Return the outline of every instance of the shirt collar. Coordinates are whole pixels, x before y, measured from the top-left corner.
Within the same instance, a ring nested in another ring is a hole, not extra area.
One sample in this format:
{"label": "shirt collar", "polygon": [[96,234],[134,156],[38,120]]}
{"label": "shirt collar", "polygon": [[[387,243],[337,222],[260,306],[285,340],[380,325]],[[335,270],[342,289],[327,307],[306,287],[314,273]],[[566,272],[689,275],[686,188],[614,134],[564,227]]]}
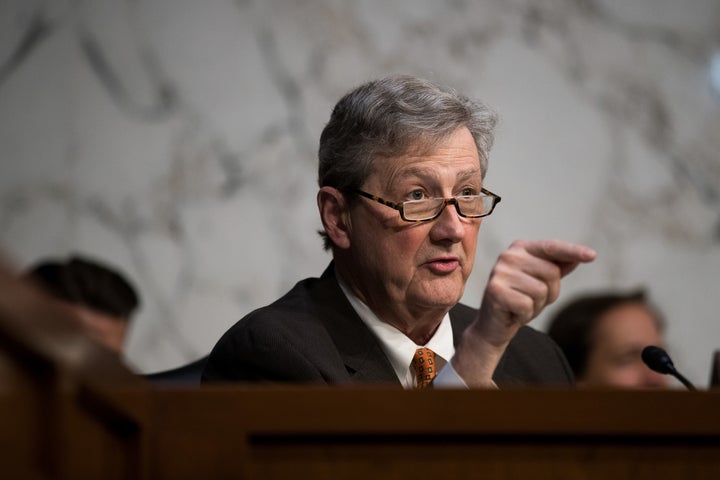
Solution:
{"label": "shirt collar", "polygon": [[417,345],[403,333],[388,323],[383,321],[361,300],[356,296],[340,277],[336,275],[341,289],[360,318],[375,335],[379,341],[382,349],[390,361],[397,376],[404,388],[413,388],[415,384],[415,375],[410,368],[410,364],[417,348],[425,346],[436,353],[436,366],[439,371],[455,353],[453,336],[449,313],[446,313],[435,333],[426,345]]}

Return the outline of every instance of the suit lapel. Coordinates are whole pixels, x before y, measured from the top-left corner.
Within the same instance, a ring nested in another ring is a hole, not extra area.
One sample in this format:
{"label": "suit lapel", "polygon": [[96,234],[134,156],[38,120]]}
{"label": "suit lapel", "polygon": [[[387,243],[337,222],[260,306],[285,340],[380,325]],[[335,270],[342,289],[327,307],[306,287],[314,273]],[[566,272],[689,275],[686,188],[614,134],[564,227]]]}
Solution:
{"label": "suit lapel", "polygon": [[375,336],[359,317],[340,288],[334,273],[334,266],[332,262],[325,271],[313,292],[319,311],[318,317],[331,337],[338,350],[348,372],[353,381],[367,383],[388,383],[399,384],[396,374]]}

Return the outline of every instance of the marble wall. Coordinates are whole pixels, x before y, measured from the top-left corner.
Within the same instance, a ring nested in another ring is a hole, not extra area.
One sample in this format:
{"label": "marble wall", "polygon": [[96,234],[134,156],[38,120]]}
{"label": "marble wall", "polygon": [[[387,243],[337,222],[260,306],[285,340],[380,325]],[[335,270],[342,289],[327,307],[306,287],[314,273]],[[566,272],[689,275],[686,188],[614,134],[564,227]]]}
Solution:
{"label": "marble wall", "polygon": [[[49,1],[5,0],[0,2],[0,245],[20,268],[41,257],[82,251],[120,266],[140,287],[145,303],[133,326],[125,353],[130,364],[145,373],[174,366],[206,354],[224,330],[251,309],[279,296],[302,277],[319,274],[329,259],[316,233],[315,180],[317,139],[335,101],[349,89],[370,78],[397,72],[418,74],[455,87],[492,105],[501,117],[486,185],[504,197],[496,213],[483,224],[475,273],[466,290],[465,301],[477,306],[488,271],[498,254],[515,238],[558,238],[586,243],[598,249],[598,260],[567,278],[559,304],[584,290],[644,286],[668,318],[670,348],[677,366],[699,385],[707,384],[711,354],[720,344],[720,93],[712,90],[707,67],[720,46],[720,0],[422,0],[236,0]],[[533,323],[542,330],[552,307]]]}

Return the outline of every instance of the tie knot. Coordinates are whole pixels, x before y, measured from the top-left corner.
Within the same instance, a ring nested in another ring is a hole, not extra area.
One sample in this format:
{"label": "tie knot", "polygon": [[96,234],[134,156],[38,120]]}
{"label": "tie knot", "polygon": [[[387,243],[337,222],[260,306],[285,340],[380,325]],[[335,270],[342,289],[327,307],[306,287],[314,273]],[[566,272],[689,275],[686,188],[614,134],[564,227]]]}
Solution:
{"label": "tie knot", "polygon": [[417,383],[417,388],[426,388],[432,381],[437,374],[435,362],[435,353],[427,348],[423,347],[417,349],[411,362],[411,368],[415,371]]}

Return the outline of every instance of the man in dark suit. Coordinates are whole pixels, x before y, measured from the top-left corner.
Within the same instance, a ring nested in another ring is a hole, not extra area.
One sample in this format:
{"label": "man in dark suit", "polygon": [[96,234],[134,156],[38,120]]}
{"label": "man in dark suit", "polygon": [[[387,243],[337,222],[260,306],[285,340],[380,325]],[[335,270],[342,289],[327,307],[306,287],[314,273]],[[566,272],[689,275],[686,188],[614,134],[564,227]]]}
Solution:
{"label": "man in dark suit", "polygon": [[326,249],[332,250],[333,261],[321,278],[303,280],[277,302],[252,312],[226,332],[210,354],[203,376],[203,381],[255,381],[341,384],[390,383],[408,388],[434,386],[481,388],[509,385],[572,383],[572,375],[560,350],[549,338],[525,325],[559,295],[560,279],[580,263],[594,260],[595,252],[588,247],[559,241],[516,241],[500,256],[491,273],[479,311],[459,304],[474,262],[478,232],[483,217],[490,215],[501,198],[483,187],[496,117],[487,107],[449,89],[412,76],[392,76],[364,84],[341,98],[320,138],[318,203]]}

